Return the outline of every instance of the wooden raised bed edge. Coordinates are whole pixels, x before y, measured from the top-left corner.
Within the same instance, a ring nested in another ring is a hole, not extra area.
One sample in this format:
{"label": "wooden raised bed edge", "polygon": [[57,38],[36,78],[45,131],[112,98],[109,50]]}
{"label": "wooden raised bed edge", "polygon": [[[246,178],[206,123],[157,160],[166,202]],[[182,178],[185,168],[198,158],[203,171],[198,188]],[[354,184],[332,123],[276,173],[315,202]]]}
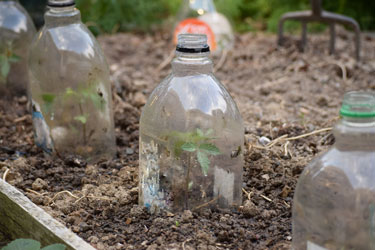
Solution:
{"label": "wooden raised bed edge", "polygon": [[40,241],[42,245],[48,245],[56,243],[61,243],[66,245],[69,250],[75,249],[78,250],[96,250],[93,247],[50,216],[50,215],[33,203],[18,190],[14,187],[0,179],[0,231],[12,239],[23,238],[29,238]]}

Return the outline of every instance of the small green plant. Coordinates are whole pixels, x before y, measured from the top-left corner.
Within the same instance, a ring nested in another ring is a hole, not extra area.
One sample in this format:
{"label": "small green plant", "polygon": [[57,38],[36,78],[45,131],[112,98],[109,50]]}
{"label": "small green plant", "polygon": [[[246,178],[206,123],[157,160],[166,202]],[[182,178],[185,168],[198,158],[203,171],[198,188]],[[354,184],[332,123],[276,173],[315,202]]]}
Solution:
{"label": "small green plant", "polygon": [[41,243],[37,241],[29,239],[18,239],[13,241],[6,246],[1,249],[4,250],[65,250],[66,248],[66,246],[62,244],[55,244],[47,246],[43,248],[41,248]]}
{"label": "small green plant", "polygon": [[21,58],[14,53],[12,47],[12,43],[8,43],[8,44],[4,49],[0,51],[0,82],[4,82],[5,83],[10,71],[11,67],[11,65],[18,62]]}
{"label": "small green plant", "polygon": [[204,176],[207,176],[210,165],[210,161],[209,156],[216,156],[221,154],[221,153],[217,146],[211,142],[215,138],[212,136],[213,130],[211,129],[207,130],[205,133],[199,128],[192,132],[181,132],[173,131],[167,136],[167,140],[171,142],[174,155],[176,158],[180,158],[184,152],[187,154],[186,161],[186,169],[187,171],[185,179],[185,193],[186,197],[185,201],[186,203],[185,205],[188,210],[189,191],[192,187],[193,183],[190,179],[190,172],[193,167],[194,157],[198,162],[202,172]]}
{"label": "small green plant", "polygon": [[83,105],[88,102],[92,102],[97,109],[102,111],[104,108],[105,100],[102,98],[103,94],[94,87],[96,86],[90,86],[85,88],[78,88],[76,91],[71,88],[66,88],[64,94],[60,97],[54,94],[49,93],[45,93],[41,95],[41,97],[44,103],[44,110],[47,114],[51,113],[56,103],[64,105],[78,102],[79,114],[74,116],[73,120],[77,121],[82,124],[82,128],[83,140],[85,146],[94,132],[95,131],[91,131],[88,134],[86,126],[90,113],[84,111]]}
{"label": "small green plant", "polygon": [[214,130],[210,129],[204,133],[199,127],[196,131],[192,132],[187,132],[183,133],[174,131],[170,134],[170,139],[171,137],[175,141],[174,146],[174,153],[176,157],[180,157],[183,152],[186,152],[196,156],[201,168],[204,175],[207,176],[208,170],[210,165],[210,161],[208,157],[210,155],[220,155],[221,153],[217,146],[209,142],[215,138],[211,136]]}

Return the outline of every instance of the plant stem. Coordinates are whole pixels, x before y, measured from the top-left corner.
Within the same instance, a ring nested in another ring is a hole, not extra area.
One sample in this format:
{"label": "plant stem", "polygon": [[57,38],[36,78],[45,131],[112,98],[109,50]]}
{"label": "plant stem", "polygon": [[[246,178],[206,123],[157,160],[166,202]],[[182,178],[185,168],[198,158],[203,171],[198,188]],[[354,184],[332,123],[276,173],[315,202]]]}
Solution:
{"label": "plant stem", "polygon": [[188,153],[187,164],[187,168],[186,181],[185,179],[186,183],[186,187],[185,202],[185,210],[188,210],[189,208],[189,189],[190,175],[191,159],[191,155],[192,154]]}
{"label": "plant stem", "polygon": [[[86,137],[86,123],[82,123],[83,137],[83,142],[85,146],[87,144]],[[84,116],[82,105],[83,104],[79,103],[79,107],[81,115],[82,116]]]}

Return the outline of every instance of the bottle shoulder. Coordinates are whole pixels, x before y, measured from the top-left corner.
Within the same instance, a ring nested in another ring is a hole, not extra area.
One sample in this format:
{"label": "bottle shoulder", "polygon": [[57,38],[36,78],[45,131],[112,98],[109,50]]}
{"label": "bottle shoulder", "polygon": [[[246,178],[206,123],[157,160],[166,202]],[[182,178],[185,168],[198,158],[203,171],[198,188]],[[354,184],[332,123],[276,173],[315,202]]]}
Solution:
{"label": "bottle shoulder", "polygon": [[213,74],[202,74],[181,76],[177,76],[172,73],[172,74],[165,78],[153,91],[144,109],[157,110],[162,107],[176,113],[183,112],[200,112],[209,116],[218,113],[235,116],[239,116],[239,111],[234,101],[224,86],[217,80]]}
{"label": "bottle shoulder", "polygon": [[368,151],[342,150],[334,146],[326,152],[316,158],[308,165],[306,167],[302,173],[299,181],[298,186],[305,185],[310,185],[314,182],[316,186],[323,181],[325,183],[342,183],[342,185],[349,185],[354,188],[370,187],[375,189],[375,184],[373,180],[375,177],[375,151]]}
{"label": "bottle shoulder", "polygon": [[21,35],[19,34],[30,33],[32,37],[36,33],[36,29],[30,17],[27,12],[19,3],[15,2],[0,2],[0,32],[2,33],[6,32]]}
{"label": "bottle shoulder", "polygon": [[56,26],[52,27],[44,26],[40,31],[33,41],[31,48],[31,58],[37,58],[40,56],[46,56],[51,55],[50,58],[55,58],[56,54],[60,55],[64,54],[64,57],[69,56],[78,60],[87,61],[97,60],[105,62],[104,54],[99,44],[95,38],[83,23],[79,22],[66,25]]}

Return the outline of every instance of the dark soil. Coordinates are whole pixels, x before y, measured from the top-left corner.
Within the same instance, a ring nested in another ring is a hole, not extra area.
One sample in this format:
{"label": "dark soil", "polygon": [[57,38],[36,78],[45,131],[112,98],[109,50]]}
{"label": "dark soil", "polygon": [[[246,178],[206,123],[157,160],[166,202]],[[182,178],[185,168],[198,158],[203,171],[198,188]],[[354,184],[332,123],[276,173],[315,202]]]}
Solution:
{"label": "dark soil", "polygon": [[6,246],[10,241],[0,230],[0,248]]}
{"label": "dark soil", "polygon": [[118,151],[116,159],[91,165],[77,158],[61,159],[50,159],[34,146],[31,119],[26,108],[27,97],[15,98],[11,101],[0,101],[0,177],[10,168],[5,180],[21,190],[34,202],[98,249],[289,249],[291,240],[291,210],[293,194],[298,177],[308,162],[319,153],[327,149],[335,141],[329,131],[290,141],[281,140],[271,147],[265,148],[260,144],[283,136],[292,137],[333,126],[337,120],[340,102],[344,93],[351,90],[373,90],[375,86],[375,38],[364,37],[361,62],[357,63],[353,57],[354,46],[352,33],[339,29],[337,43],[337,56],[328,56],[328,33],[311,36],[307,50],[303,53],[298,52],[298,39],[289,37],[284,48],[277,47],[275,35],[249,33],[237,37],[235,50],[227,56],[224,64],[217,70],[216,75],[229,90],[238,104],[246,125],[246,144],[243,191],[243,204],[238,211],[221,210],[196,212],[186,211],[181,214],[162,213],[158,215],[151,215],[144,209],[137,206],[138,194],[138,123],[142,107],[151,91],[170,71],[169,64],[161,70],[160,65],[167,59],[173,49],[167,36],[124,34],[102,37],[100,41],[107,56],[115,85],[114,92],[116,131]]}

